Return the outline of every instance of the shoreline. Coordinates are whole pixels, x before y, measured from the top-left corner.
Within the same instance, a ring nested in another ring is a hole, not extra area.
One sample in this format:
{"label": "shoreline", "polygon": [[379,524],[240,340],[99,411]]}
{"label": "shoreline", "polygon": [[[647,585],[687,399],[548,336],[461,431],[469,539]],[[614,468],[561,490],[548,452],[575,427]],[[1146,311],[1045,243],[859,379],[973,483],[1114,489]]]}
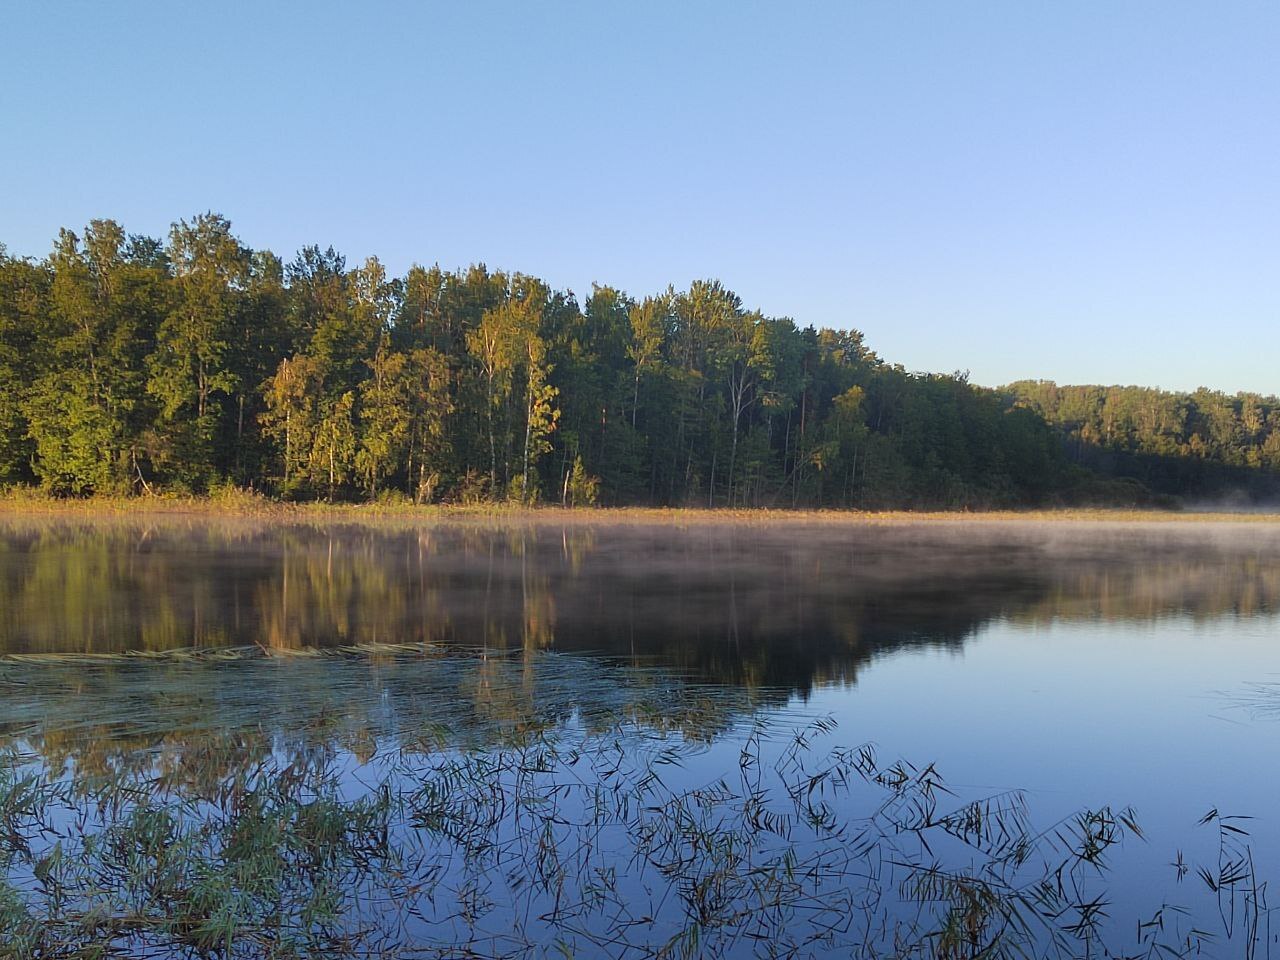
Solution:
{"label": "shoreline", "polygon": [[1021,523],[1161,525],[1168,524],[1280,524],[1280,511],[1212,511],[1086,507],[1009,509],[986,511],[927,510],[895,510],[877,511],[818,509],[663,507],[571,507],[486,503],[471,505],[448,504],[284,502],[244,493],[210,497],[94,497],[82,499],[55,498],[35,492],[10,490],[0,495],[0,518],[79,517],[120,518],[158,516],[177,518],[256,520],[285,523],[337,522],[375,524],[389,521],[427,525],[465,523],[674,526],[709,525],[827,525],[996,524]]}

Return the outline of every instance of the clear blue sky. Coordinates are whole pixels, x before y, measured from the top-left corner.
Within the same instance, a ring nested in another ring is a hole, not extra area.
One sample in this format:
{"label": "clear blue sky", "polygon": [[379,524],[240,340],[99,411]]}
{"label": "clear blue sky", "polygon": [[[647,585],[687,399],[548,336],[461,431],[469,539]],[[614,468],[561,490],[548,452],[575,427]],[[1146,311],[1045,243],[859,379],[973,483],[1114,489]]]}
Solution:
{"label": "clear blue sky", "polygon": [[289,256],[303,243],[335,244],[353,262],[375,253],[397,273],[414,262],[518,268],[582,295],[597,280],[640,294],[717,276],[754,306],[810,324],[860,327],[880,354],[913,369],[968,369],[981,384],[1027,377],[1280,391],[1280,3],[1268,2],[1037,2],[575,3],[70,3],[33,1],[6,5],[0,35],[0,238],[14,254],[44,256],[58,228],[112,216],[133,232],[164,235],[171,220],[211,208],[230,217],[244,242]]}

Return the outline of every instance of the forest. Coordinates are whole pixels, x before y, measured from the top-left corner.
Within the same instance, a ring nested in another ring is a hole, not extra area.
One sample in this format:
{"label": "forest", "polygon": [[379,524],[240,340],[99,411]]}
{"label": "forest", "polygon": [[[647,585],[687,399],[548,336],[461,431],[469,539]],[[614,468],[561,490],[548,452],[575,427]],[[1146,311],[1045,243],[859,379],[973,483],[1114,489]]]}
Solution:
{"label": "forest", "polygon": [[717,280],[637,298],[597,284],[582,301],[531,276],[474,266],[459,270],[417,266],[394,278],[375,257],[353,267],[331,247],[307,246],[290,261],[243,245],[224,216],[209,213],[174,223],[166,240],[131,234],[113,220],[95,220],[78,233],[63,229],[45,260],[0,255],[0,484],[37,486],[55,496],[201,494],[231,485],[286,499],[680,505],[713,507],[966,508],[1094,503],[1140,505],[1211,496],[1271,497],[1280,491],[1280,402],[1275,397],[1022,382],[991,390],[969,383],[966,374],[913,373],[875,355],[858,330],[807,327],[750,308]]}

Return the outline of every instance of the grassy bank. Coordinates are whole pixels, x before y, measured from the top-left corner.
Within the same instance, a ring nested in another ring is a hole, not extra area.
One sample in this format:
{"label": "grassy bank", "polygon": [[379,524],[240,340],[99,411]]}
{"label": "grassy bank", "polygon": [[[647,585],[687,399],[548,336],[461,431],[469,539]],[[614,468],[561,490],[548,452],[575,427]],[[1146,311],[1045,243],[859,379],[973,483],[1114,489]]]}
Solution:
{"label": "grassy bank", "polygon": [[1109,523],[1241,523],[1280,524],[1280,513],[1108,508],[1070,508],[987,511],[890,511],[624,507],[568,508],[557,506],[527,506],[511,503],[439,504],[417,505],[407,501],[360,503],[288,502],[229,487],[208,496],[173,496],[58,498],[27,487],[0,490],[0,515],[103,516],[154,515],[256,518],[279,521],[336,520],[346,522],[398,521],[437,522],[495,521],[518,523],[579,524],[804,524],[860,524],[1080,522]]}

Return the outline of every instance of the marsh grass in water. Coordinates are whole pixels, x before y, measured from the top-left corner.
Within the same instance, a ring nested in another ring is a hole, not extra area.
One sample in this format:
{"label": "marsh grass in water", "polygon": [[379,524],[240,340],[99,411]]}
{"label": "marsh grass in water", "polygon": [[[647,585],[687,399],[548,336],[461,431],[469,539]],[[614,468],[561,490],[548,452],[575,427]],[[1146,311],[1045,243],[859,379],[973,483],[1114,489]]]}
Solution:
{"label": "marsh grass in water", "polygon": [[1106,878],[1127,844],[1144,842],[1134,811],[1104,807],[1038,827],[1022,793],[964,797],[932,767],[882,761],[871,746],[839,747],[828,719],[781,713],[754,715],[742,692],[702,687],[657,671],[626,671],[590,659],[545,654],[487,658],[382,647],[284,659],[258,653],[9,660],[0,668],[0,724],[9,744],[0,772],[0,957],[668,957],[805,956],[951,958],[1122,955],[1109,938],[1125,927],[1125,956],[1260,955],[1270,941],[1264,886],[1251,860],[1246,821],[1212,812],[1203,825],[1219,833],[1217,861],[1170,866],[1188,905],[1154,904],[1149,916],[1129,919],[1110,917]]}

